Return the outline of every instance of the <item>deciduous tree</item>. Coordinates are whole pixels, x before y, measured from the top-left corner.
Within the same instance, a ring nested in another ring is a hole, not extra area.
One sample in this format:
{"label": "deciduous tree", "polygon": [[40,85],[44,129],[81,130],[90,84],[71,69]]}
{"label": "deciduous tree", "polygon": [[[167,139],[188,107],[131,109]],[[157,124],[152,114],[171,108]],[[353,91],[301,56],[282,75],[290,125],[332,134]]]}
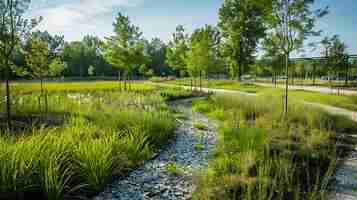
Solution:
{"label": "deciduous tree", "polygon": [[48,77],[50,72],[49,68],[51,60],[50,59],[50,50],[47,43],[38,38],[33,37],[29,39],[26,45],[26,62],[28,69],[28,74],[34,78],[39,79],[40,79],[41,83],[41,92],[43,92],[43,80]]}
{"label": "deciduous tree", "polygon": [[312,11],[312,6],[315,0],[272,0],[272,14],[270,20],[270,26],[271,30],[268,37],[273,38],[278,50],[284,54],[285,58],[285,73],[286,77],[285,88],[285,95],[284,110],[285,116],[287,116],[288,108],[288,98],[289,64],[289,57],[291,53],[300,49],[303,45],[306,38],[310,36],[315,36],[319,35],[320,31],[314,31],[314,26],[317,19],[322,17],[327,14],[327,8],[319,9]]}
{"label": "deciduous tree", "polygon": [[188,51],[188,41],[189,37],[185,32],[184,26],[181,25],[177,26],[176,31],[173,35],[172,40],[169,42],[168,47],[166,54],[166,57],[167,63],[175,72],[177,76],[179,76],[183,74],[187,71],[185,59]]}
{"label": "deciduous tree", "polygon": [[265,17],[270,8],[270,4],[271,0],[224,0],[222,6],[219,11],[219,27],[221,28],[224,44],[223,46],[225,50],[223,51],[230,59],[232,70],[236,73],[235,75],[239,80],[243,73],[247,68],[247,65],[253,62],[259,40],[264,36],[265,28]]}
{"label": "deciduous tree", "polygon": [[[132,24],[128,16],[124,16],[123,14],[119,13],[114,23],[113,23],[115,35],[107,39],[105,46],[104,58],[112,65],[120,71],[124,71],[126,79],[130,76],[135,69],[139,68],[139,66],[147,62],[147,59],[144,54],[144,49],[145,45],[141,37],[142,33],[140,32],[138,27]],[[126,81],[125,83],[125,90],[126,88]]]}
{"label": "deciduous tree", "polygon": [[10,84],[9,82],[12,71],[11,66],[13,66],[12,60],[12,56],[14,52],[15,47],[19,44],[22,39],[27,36],[30,31],[36,26],[41,19],[33,19],[29,20],[25,18],[25,12],[28,8],[31,1],[29,0],[2,0],[0,3],[0,54],[1,64],[4,69],[5,74],[6,88],[6,102],[7,122],[8,128],[11,128],[11,109],[10,88]]}
{"label": "deciduous tree", "polygon": [[204,28],[198,29],[192,34],[190,43],[189,48],[190,49],[187,53],[185,60],[187,67],[187,69],[191,77],[200,77],[200,89],[202,86],[202,75],[208,76],[209,71],[213,71],[218,64],[219,59],[218,56],[218,51],[220,39],[220,36],[217,28],[207,25]]}

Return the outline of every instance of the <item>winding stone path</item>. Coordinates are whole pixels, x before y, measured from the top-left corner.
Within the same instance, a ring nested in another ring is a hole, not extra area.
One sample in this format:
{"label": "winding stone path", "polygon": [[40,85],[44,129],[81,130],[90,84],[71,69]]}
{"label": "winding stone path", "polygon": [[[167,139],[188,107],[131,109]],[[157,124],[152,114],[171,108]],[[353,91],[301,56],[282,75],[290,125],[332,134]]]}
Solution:
{"label": "winding stone path", "polygon": [[[194,174],[208,167],[207,156],[214,151],[217,140],[216,129],[216,124],[202,115],[192,111],[191,100],[181,100],[172,104],[172,107],[184,113],[185,118],[178,120],[178,127],[176,131],[176,137],[168,147],[159,153],[157,157],[150,161],[140,168],[134,171],[127,177],[117,181],[112,184],[101,194],[93,199],[95,200],[139,200],[154,199],[177,200],[191,199],[191,195],[195,189],[193,178]],[[198,122],[207,126],[206,130],[197,130],[193,125]]]}

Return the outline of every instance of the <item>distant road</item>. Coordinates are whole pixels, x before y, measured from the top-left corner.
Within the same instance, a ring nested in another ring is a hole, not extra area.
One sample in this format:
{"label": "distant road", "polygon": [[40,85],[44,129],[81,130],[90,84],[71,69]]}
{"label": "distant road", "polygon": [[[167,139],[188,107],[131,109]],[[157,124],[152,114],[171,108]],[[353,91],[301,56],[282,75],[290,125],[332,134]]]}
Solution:
{"label": "distant road", "polygon": [[[349,96],[353,95],[357,95],[357,91],[351,90],[342,89],[334,88],[323,87],[317,86],[305,86],[289,85],[289,90],[303,90],[307,91],[318,92],[328,94],[336,94]],[[263,83],[255,83],[256,85],[268,87],[274,87],[274,85],[273,84]],[[276,86],[280,88],[285,88],[285,85],[279,84]]]}

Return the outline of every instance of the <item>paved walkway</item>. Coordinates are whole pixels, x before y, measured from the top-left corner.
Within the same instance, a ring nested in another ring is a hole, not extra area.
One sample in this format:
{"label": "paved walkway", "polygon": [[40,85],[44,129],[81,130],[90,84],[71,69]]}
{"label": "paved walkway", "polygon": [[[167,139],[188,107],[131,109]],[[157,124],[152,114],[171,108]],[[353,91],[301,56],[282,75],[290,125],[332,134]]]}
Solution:
{"label": "paved walkway", "polygon": [[[334,94],[351,96],[352,95],[357,95],[357,91],[351,90],[342,89],[336,88],[332,88],[316,86],[303,86],[293,85],[289,85],[289,90],[304,90],[308,91],[317,92],[328,94]],[[256,85],[268,87],[274,87],[274,85],[273,84],[265,83],[255,83]],[[278,84],[277,87],[281,88],[285,88],[285,85]]]}

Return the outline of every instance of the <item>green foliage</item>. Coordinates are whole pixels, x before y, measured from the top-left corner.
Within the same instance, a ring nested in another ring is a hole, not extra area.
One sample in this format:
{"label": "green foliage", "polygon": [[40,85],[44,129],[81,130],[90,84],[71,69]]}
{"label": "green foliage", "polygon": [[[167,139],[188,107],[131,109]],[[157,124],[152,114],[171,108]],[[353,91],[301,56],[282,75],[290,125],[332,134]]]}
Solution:
{"label": "green foliage", "polygon": [[[115,81],[87,81],[75,82],[49,82],[45,85],[48,92],[79,92],[83,93],[90,92],[94,92],[99,90],[104,91],[116,91],[118,88],[118,83]],[[22,95],[26,94],[30,94],[33,92],[37,92],[41,91],[40,84],[36,82],[30,83],[19,82],[15,82],[11,87],[12,91],[12,94],[21,96],[17,98],[26,98]],[[137,83],[132,84],[132,90],[145,91],[153,90],[155,88],[147,84]],[[4,88],[0,88],[0,91],[3,91]]]}
{"label": "green foliage", "polygon": [[197,129],[202,130],[206,130],[208,128],[207,125],[203,124],[205,123],[196,122],[192,125]]}
{"label": "green foliage", "polygon": [[336,133],[347,127],[350,131],[356,128],[353,124],[341,124],[342,120],[351,122],[345,118],[331,115],[321,110],[295,102],[289,105],[290,114],[283,123],[280,109],[283,109],[278,97],[267,95],[252,97],[229,94],[214,95],[209,99],[194,102],[194,107],[203,111],[210,116],[218,116],[210,114],[218,111],[225,112],[224,116],[218,115],[219,119],[223,121],[219,129],[219,141],[217,150],[208,170],[198,179],[200,184],[193,199],[272,199],[276,198],[281,199],[326,199],[328,192],[327,185],[336,168],[337,158]]}
{"label": "green foliage", "polygon": [[145,64],[144,64],[140,66],[139,69],[140,74],[146,76],[146,77],[150,77],[154,76],[154,74],[153,70],[148,68]]}
{"label": "green foliage", "polygon": [[314,12],[311,7],[314,1],[306,1],[296,0],[290,1],[279,0],[273,1],[272,8],[272,15],[270,19],[269,18],[269,23],[273,31],[269,36],[271,41],[273,42],[281,53],[288,54],[292,52],[301,48],[304,41],[308,36],[313,36],[319,33],[313,30],[315,23],[317,19],[322,17],[327,14],[327,8],[323,9],[319,9]]}
{"label": "green foliage", "polygon": [[148,58],[144,54],[144,44],[141,38],[141,33],[138,27],[131,24],[129,17],[122,15],[120,12],[117,17],[115,22],[113,23],[115,35],[108,39],[105,45],[105,50],[104,57],[106,61],[119,70],[130,74],[137,68],[141,65],[147,62]]}
{"label": "green foliage", "polygon": [[228,59],[232,72],[232,77],[240,78],[245,70],[247,70],[247,65],[252,63],[254,54],[259,41],[264,36],[265,26],[265,16],[267,15],[270,8],[270,1],[262,0],[255,1],[245,0],[224,0],[219,12],[219,27],[221,28],[222,36],[225,40],[222,46],[222,52]]}
{"label": "green foliage", "polygon": [[[79,87],[75,90],[68,88],[76,93],[62,93],[51,89],[48,98],[50,119],[63,118],[59,124],[53,124],[49,120],[41,129],[36,124],[30,125],[17,136],[12,132],[3,132],[0,138],[0,192],[5,193],[34,191],[38,192],[42,191],[48,199],[62,199],[75,195],[80,191],[86,195],[92,195],[101,190],[112,178],[138,166],[152,155],[153,150],[166,144],[172,135],[175,127],[174,118],[160,94],[144,88],[138,92],[128,93],[123,93],[100,91],[101,86],[90,92],[83,90]],[[13,102],[27,102],[23,104],[17,104],[16,116],[35,116],[39,112],[37,104],[38,93],[34,90],[31,95],[17,95]],[[54,88],[61,87],[57,83]]]}
{"label": "green foliage", "polygon": [[95,68],[93,65],[90,65],[88,69],[88,75],[90,76],[94,76],[95,74],[96,69]]}
{"label": "green foliage", "polygon": [[178,172],[178,168],[176,163],[169,163],[166,167],[167,172],[171,173],[172,174],[177,174]]}
{"label": "green foliage", "polygon": [[102,54],[103,48],[103,41],[98,38],[98,37],[86,35],[82,41],[77,41],[69,42],[65,43],[62,51],[60,52],[64,62],[67,63],[68,67],[64,74],[67,76],[75,76],[84,77],[88,75],[88,70],[91,65],[96,67],[96,75],[103,75],[110,76],[114,74],[114,70],[105,60]]}
{"label": "green foliage", "polygon": [[177,75],[180,75],[180,71],[187,71],[186,66],[185,59],[187,54],[188,48],[188,36],[185,32],[184,26],[180,25],[176,27],[176,31],[173,35],[172,41],[169,42],[168,47],[166,54],[166,61],[169,66],[170,67],[175,71],[176,71]]}
{"label": "green foliage", "polygon": [[27,72],[31,76],[35,78],[42,79],[49,76],[50,74],[50,67],[49,69],[50,63],[50,51],[47,43],[38,38],[31,37],[27,42],[26,48],[27,52],[26,55],[26,63],[28,68],[29,68]]}
{"label": "green foliage", "polygon": [[171,71],[167,65],[166,60],[166,56],[167,50],[168,48],[166,43],[160,39],[158,38],[154,38],[150,41],[146,41],[145,48],[145,50],[150,58],[150,60],[147,64],[149,71],[152,70],[155,75],[161,75],[159,76],[171,74]]}
{"label": "green foliage", "polygon": [[67,65],[60,60],[59,58],[54,58],[56,59],[53,59],[49,66],[49,76],[50,76],[54,77],[59,75],[63,73],[65,69],[66,70],[67,69]]}
{"label": "green foliage", "polygon": [[218,67],[218,45],[220,41],[219,34],[218,30],[212,26],[206,25],[204,28],[198,29],[192,34],[190,44],[189,50],[185,58],[187,69],[191,77],[195,77],[202,76],[202,72],[207,75],[209,71],[214,71],[214,67]]}
{"label": "green foliage", "polygon": [[24,1],[18,1],[11,0],[7,1],[0,1],[0,11],[2,18],[2,22],[0,25],[1,34],[0,37],[0,49],[3,49],[0,52],[0,57],[3,61],[2,66],[7,73],[6,75],[9,76],[10,74],[10,64],[12,64],[12,56],[14,52],[16,46],[20,44],[21,40],[23,40],[32,29],[40,22],[42,18],[38,19],[31,19],[31,23],[28,23],[28,20],[25,20],[25,14],[27,9],[28,9],[31,2],[30,0]]}
{"label": "green foliage", "polygon": [[348,56],[346,44],[342,42],[338,35],[336,35],[330,38],[326,36],[321,42],[325,52],[321,52],[327,57],[326,64],[326,66],[328,70],[330,76],[331,76],[333,72],[338,74],[340,72],[345,72],[345,76],[347,77],[349,72],[348,71],[348,65],[347,54]]}
{"label": "green foliage", "polygon": [[164,89],[161,91],[160,90],[160,95],[167,100],[176,100],[181,98],[185,98],[189,97],[193,95],[191,91],[186,90],[179,87],[180,88],[174,87],[173,87],[162,88]]}
{"label": "green foliage", "polygon": [[117,135],[113,135],[98,139],[87,139],[75,147],[74,154],[76,165],[80,174],[90,190],[95,192],[99,192],[111,178],[112,173],[116,164],[114,159],[112,158],[116,156],[114,153],[116,152],[113,147],[117,145],[116,143],[119,143],[120,139]]}
{"label": "green foliage", "polygon": [[63,49],[65,43],[64,38],[64,36],[58,35],[52,35],[47,31],[42,31],[38,30],[36,31],[31,33],[32,36],[36,38],[38,38],[43,41],[49,45],[51,59],[52,58],[59,56],[59,55]]}
{"label": "green foliage", "polygon": [[205,148],[206,147],[202,144],[197,144],[193,145],[193,146],[195,150],[195,151],[200,152],[202,152]]}

